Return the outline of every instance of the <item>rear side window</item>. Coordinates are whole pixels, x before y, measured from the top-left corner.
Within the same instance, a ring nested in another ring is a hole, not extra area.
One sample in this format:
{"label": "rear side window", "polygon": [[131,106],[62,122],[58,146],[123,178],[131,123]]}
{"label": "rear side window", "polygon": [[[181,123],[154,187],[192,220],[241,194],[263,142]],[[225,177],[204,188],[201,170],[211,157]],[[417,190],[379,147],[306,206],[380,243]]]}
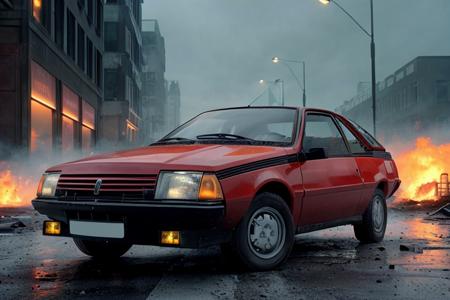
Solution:
{"label": "rear side window", "polygon": [[363,145],[359,139],[349,130],[347,126],[346,126],[338,119],[336,119],[344,134],[349,144],[351,152],[354,154],[359,153],[365,153],[365,149]]}
{"label": "rear side window", "polygon": [[358,131],[367,141],[372,147],[383,147],[374,137],[358,124],[350,120],[349,121]]}
{"label": "rear side window", "polygon": [[306,118],[305,131],[303,141],[303,151],[306,153],[310,152],[310,149],[317,148],[323,148],[328,156],[333,156],[348,155],[349,153],[343,138],[340,132],[331,117],[324,115],[308,114]]}

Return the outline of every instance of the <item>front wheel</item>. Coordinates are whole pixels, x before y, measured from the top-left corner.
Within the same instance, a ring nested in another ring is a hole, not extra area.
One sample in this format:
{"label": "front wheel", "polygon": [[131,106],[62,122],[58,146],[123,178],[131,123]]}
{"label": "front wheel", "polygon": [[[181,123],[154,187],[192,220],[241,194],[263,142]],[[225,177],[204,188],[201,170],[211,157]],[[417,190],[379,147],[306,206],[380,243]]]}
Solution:
{"label": "front wheel", "polygon": [[132,245],[128,243],[126,243],[119,241],[115,241],[107,240],[103,241],[90,240],[79,238],[73,238],[75,244],[78,248],[81,251],[85,254],[92,257],[100,259],[111,259],[120,257],[124,254],[130,249]]}
{"label": "front wheel", "polygon": [[281,197],[275,194],[269,193],[260,193],[254,200],[248,212],[235,231],[233,239],[233,249],[243,264],[250,269],[259,271],[272,269],[285,261],[290,253],[294,242],[294,225],[292,216],[289,208]]}
{"label": "front wheel", "polygon": [[386,202],[384,194],[381,190],[377,189],[374,194],[370,203],[363,216],[362,224],[354,224],[354,232],[357,239],[362,242],[369,243],[379,242],[383,240],[385,233],[387,222],[387,209]]}

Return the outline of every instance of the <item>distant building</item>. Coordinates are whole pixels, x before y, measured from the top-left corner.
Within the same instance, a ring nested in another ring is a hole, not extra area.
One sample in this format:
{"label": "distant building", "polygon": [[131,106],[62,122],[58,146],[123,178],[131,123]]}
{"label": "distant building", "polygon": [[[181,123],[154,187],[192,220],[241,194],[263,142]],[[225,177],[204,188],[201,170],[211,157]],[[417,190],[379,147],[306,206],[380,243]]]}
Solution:
{"label": "distant building", "polygon": [[[377,84],[377,136],[380,141],[387,143],[415,138],[420,135],[428,135],[439,140],[450,139],[450,56],[422,56],[416,58],[397,70]],[[358,96],[338,107],[336,111],[348,117],[368,129],[372,128],[372,101],[369,92],[364,91],[360,97]]]}
{"label": "distant building", "polygon": [[142,63],[142,37],[141,33],[142,25],[142,0],[107,0],[105,7],[105,52],[104,56],[105,78],[105,88],[104,103],[102,109],[102,142],[108,145],[123,146],[131,146],[140,143],[139,134],[142,124],[142,102],[141,97],[142,83],[141,79]]}
{"label": "distant building", "polygon": [[181,99],[180,89],[178,81],[169,81],[167,85],[166,118],[166,129],[168,133],[180,125],[180,108],[181,102],[180,97]]}
{"label": "distant building", "polygon": [[99,110],[103,96],[103,0],[84,1],[18,0],[16,1],[0,1],[0,144],[3,145],[0,157],[7,157],[6,149],[25,149],[31,154],[39,154],[45,156],[51,156],[61,151],[66,152],[81,149],[89,152],[95,144],[98,136],[98,128]]}
{"label": "distant building", "polygon": [[144,62],[142,78],[143,78],[143,123],[145,124],[143,134],[145,141],[150,142],[155,141],[167,133],[167,127],[166,120],[167,116],[166,105],[166,86],[165,73],[166,67],[165,44],[164,38],[161,34],[157,20],[143,20],[143,52]]}

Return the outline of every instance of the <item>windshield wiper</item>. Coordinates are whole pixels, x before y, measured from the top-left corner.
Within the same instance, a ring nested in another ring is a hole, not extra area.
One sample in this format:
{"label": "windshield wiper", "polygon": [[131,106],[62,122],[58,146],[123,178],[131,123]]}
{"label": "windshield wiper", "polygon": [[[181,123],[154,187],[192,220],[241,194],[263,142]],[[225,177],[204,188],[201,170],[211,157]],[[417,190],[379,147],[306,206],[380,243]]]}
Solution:
{"label": "windshield wiper", "polygon": [[222,139],[233,140],[237,140],[254,141],[253,139],[245,137],[239,135],[224,133],[214,133],[212,134],[207,134],[199,135],[195,138],[200,139]]}
{"label": "windshield wiper", "polygon": [[174,141],[187,142],[191,143],[195,143],[195,140],[189,139],[190,138],[176,137],[168,137],[170,138],[165,138],[158,141],[153,144],[159,144]]}

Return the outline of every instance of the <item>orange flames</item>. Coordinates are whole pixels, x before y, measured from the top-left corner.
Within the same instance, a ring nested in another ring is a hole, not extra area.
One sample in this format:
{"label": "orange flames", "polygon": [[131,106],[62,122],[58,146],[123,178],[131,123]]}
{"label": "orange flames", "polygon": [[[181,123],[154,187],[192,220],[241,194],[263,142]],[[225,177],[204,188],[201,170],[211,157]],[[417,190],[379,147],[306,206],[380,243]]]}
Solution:
{"label": "orange flames", "polygon": [[21,176],[15,176],[10,168],[4,163],[0,162],[0,207],[13,207],[28,206],[32,203],[30,201],[34,196],[36,189],[34,180],[30,178],[25,178]]}
{"label": "orange flames", "polygon": [[399,198],[418,201],[433,200],[437,200],[438,196],[436,190],[437,184],[440,179],[440,175],[445,172],[450,172],[450,144],[434,145],[430,137],[417,137],[415,148],[401,153],[394,158],[397,166],[402,183],[399,193]]}

